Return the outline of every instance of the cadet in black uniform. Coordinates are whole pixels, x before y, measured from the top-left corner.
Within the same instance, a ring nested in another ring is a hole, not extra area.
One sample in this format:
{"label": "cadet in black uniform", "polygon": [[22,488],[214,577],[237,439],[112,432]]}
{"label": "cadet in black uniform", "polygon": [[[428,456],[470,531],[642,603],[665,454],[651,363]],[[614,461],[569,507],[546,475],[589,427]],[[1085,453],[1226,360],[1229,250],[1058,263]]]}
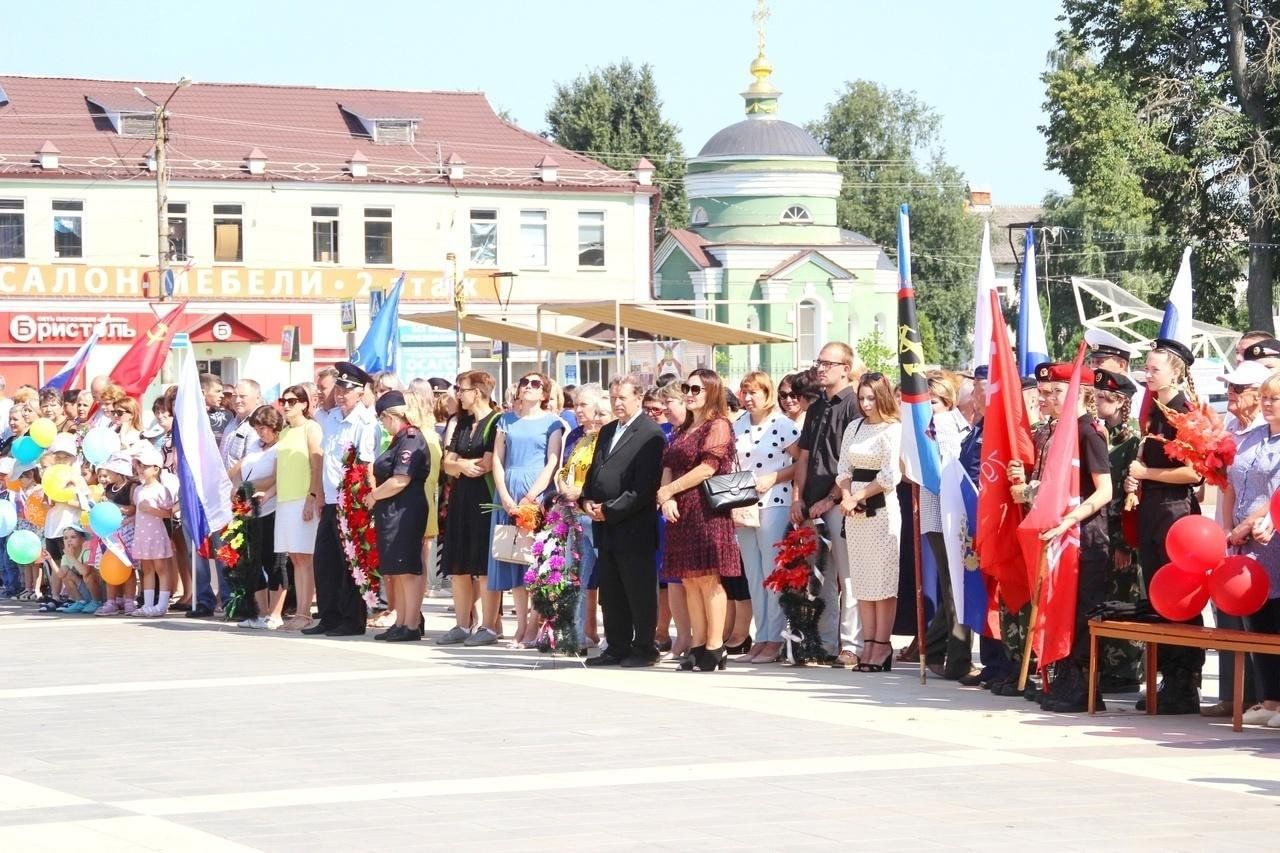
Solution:
{"label": "cadet in black uniform", "polygon": [[[1165,442],[1150,437],[1175,438],[1176,431],[1158,405],[1151,403],[1148,418],[1140,425],[1142,433],[1137,459],[1131,463],[1125,485],[1126,492],[1139,494],[1138,516],[1140,568],[1148,590],[1153,574],[1170,561],[1164,543],[1169,529],[1175,521],[1187,515],[1201,513],[1194,492],[1201,480],[1192,467],[1171,459],[1166,454]],[[1194,389],[1188,371],[1194,359],[1189,349],[1178,341],[1160,338],[1147,356],[1145,369],[1148,392],[1174,412],[1188,412],[1193,405],[1183,387],[1194,397]],[[1177,646],[1161,647],[1158,661],[1162,679],[1158,695],[1157,711],[1161,714],[1199,714],[1198,678],[1205,659],[1204,650]],[[1145,698],[1138,702],[1137,710],[1146,710]],[[1204,624],[1198,615],[1191,623]]]}
{"label": "cadet in black uniform", "polygon": [[375,411],[382,426],[393,437],[387,449],[374,460],[373,469],[376,486],[366,498],[366,506],[373,511],[379,557],[379,570],[383,578],[394,585],[393,600],[398,602],[397,623],[374,639],[392,642],[421,640],[423,634],[421,604],[423,599],[425,578],[422,560],[422,543],[426,530],[428,509],[426,482],[431,466],[426,440],[419,427],[421,420],[418,411],[410,409],[402,392],[392,389],[377,399]]}

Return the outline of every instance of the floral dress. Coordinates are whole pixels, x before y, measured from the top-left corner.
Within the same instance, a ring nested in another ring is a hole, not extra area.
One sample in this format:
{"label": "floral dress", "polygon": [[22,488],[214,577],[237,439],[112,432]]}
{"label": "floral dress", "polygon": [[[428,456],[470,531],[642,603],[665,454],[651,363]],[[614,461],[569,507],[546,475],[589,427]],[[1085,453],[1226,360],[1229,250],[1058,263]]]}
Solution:
{"label": "floral dress", "polygon": [[175,495],[161,482],[138,485],[133,492],[133,504],[140,510],[135,516],[134,558],[141,560],[156,560],[167,559],[173,556],[172,542],[170,538],[163,518],[142,512],[142,508],[163,509],[171,509],[176,502]]}
{"label": "floral dress", "polygon": [[[728,512],[713,512],[699,487],[685,490],[673,496],[679,513],[678,522],[666,524],[662,575],[676,579],[714,574],[722,577],[740,577],[742,573],[741,557],[732,520]],[[670,470],[673,481],[704,462],[712,466],[718,475],[732,472],[735,452],[732,427],[726,418],[712,418],[692,430],[680,432],[663,453],[663,467]]]}

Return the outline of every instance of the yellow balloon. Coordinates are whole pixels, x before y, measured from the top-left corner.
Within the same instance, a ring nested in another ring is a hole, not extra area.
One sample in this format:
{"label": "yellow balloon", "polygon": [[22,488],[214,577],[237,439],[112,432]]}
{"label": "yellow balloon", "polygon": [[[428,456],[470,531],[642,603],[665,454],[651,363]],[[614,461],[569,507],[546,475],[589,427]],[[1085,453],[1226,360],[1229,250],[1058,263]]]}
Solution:
{"label": "yellow balloon", "polygon": [[28,434],[37,445],[41,448],[47,448],[50,446],[58,432],[57,427],[51,419],[47,418],[39,418],[32,423],[29,429]]}
{"label": "yellow balloon", "polygon": [[67,464],[52,465],[43,472],[41,484],[45,494],[53,503],[67,503],[74,499],[75,493],[73,482],[75,475],[73,467]]}
{"label": "yellow balloon", "polygon": [[102,555],[99,565],[99,573],[105,583],[114,586],[124,585],[133,575],[132,567],[125,565],[114,552],[107,550]]}
{"label": "yellow balloon", "polygon": [[80,524],[83,529],[87,531],[90,529],[89,514],[87,510],[80,513]]}

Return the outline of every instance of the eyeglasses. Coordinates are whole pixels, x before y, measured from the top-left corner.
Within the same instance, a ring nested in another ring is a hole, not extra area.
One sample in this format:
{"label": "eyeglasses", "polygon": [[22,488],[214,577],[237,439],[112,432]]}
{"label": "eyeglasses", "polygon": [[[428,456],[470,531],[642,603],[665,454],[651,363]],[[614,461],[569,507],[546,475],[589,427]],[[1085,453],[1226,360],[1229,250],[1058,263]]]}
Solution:
{"label": "eyeglasses", "polygon": [[289,398],[281,398],[281,403],[286,406],[292,406],[297,404],[301,402],[299,398],[295,397]]}
{"label": "eyeglasses", "polygon": [[694,384],[682,383],[680,386],[681,391],[686,395],[699,395],[703,393],[705,389],[704,386]]}
{"label": "eyeglasses", "polygon": [[111,416],[120,417],[130,414],[127,410],[121,409],[114,409],[110,411]]}
{"label": "eyeglasses", "polygon": [[644,412],[649,415],[654,416],[664,415],[665,411],[664,407],[659,406],[657,407],[644,407]]}
{"label": "eyeglasses", "polygon": [[814,366],[819,369],[828,369],[840,366],[850,367],[850,365],[846,362],[831,361],[820,359],[816,359],[814,362]]}
{"label": "eyeglasses", "polygon": [[475,390],[471,387],[461,387],[455,385],[454,389],[457,394],[468,392]]}
{"label": "eyeglasses", "polygon": [[540,378],[532,378],[526,377],[519,380],[518,387],[523,388],[527,387],[536,390],[540,389],[544,386]]}

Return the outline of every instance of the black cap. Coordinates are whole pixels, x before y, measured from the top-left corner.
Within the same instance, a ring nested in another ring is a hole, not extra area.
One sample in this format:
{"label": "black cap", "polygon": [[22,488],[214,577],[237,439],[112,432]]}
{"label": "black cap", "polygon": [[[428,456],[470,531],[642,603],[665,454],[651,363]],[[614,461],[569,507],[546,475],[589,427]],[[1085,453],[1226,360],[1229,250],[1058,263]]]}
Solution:
{"label": "black cap", "polygon": [[1036,389],[1038,385],[1038,382],[1035,376],[1029,376],[1027,377],[1023,377],[1021,381],[1021,389],[1024,391]]}
{"label": "black cap", "polygon": [[445,392],[449,391],[453,384],[448,380],[440,377],[432,377],[427,380],[433,392]]}
{"label": "black cap", "polygon": [[338,372],[337,383],[349,388],[364,387],[372,381],[368,373],[353,363],[344,361],[335,364],[335,368]]}
{"label": "black cap", "polygon": [[375,407],[376,414],[380,416],[388,409],[398,407],[403,407],[407,404],[405,398],[402,392],[398,390],[392,390],[386,392],[376,400]]}
{"label": "black cap", "polygon": [[974,369],[971,378],[978,380],[985,381],[989,379],[989,366],[985,365],[981,365]]}
{"label": "black cap", "polygon": [[1256,342],[1245,349],[1242,355],[1242,359],[1248,361],[1253,361],[1269,357],[1280,357],[1280,340],[1273,338],[1267,338]]}
{"label": "black cap", "polygon": [[1116,392],[1132,397],[1137,391],[1136,385],[1124,374],[1099,368],[1094,370],[1094,387],[1098,390]]}
{"label": "black cap", "polygon": [[[1194,357],[1191,351],[1187,346],[1176,340],[1168,338],[1156,338],[1153,344],[1153,349],[1162,349],[1173,353],[1189,367],[1194,363]],[[1280,355],[1280,351],[1276,354]]]}

